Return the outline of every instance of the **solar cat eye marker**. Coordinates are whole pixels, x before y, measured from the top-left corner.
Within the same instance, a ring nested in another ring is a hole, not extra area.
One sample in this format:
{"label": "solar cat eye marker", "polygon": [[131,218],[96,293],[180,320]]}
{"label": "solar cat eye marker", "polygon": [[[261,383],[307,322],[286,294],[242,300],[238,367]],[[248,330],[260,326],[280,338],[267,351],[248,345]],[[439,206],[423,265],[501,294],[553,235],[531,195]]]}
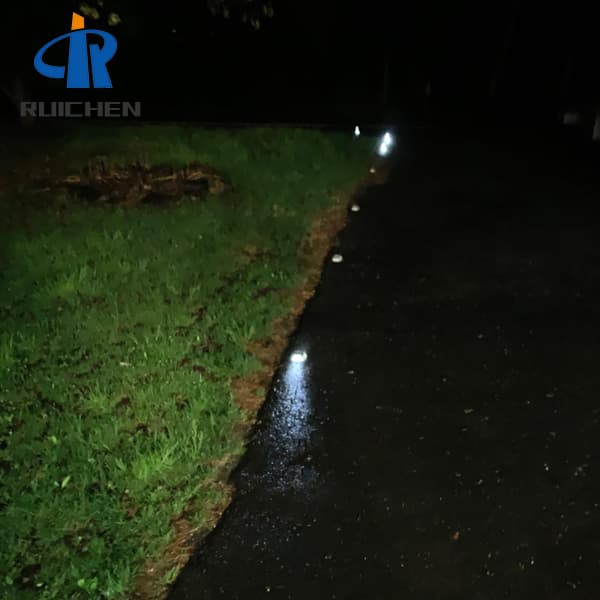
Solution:
{"label": "solar cat eye marker", "polygon": [[386,156],[389,152],[389,145],[384,142],[382,142],[379,147],[379,148],[378,152],[380,156]]}
{"label": "solar cat eye marker", "polygon": [[307,359],[307,353],[304,351],[296,351],[294,352],[293,352],[290,359],[292,363],[302,363],[306,361]]}

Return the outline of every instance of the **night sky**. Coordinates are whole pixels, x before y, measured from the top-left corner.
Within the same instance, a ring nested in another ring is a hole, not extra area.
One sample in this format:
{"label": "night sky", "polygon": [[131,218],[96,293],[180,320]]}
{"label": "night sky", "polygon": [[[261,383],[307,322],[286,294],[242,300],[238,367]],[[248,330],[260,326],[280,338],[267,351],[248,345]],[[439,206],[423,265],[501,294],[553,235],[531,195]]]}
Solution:
{"label": "night sky", "polygon": [[[491,100],[540,107],[550,111],[569,104],[594,106],[598,97],[596,14],[591,3],[483,0],[450,2],[432,0],[416,3],[318,1],[274,2],[275,15],[256,32],[234,16],[229,20],[212,17],[203,1],[189,2],[178,0],[157,4],[138,1],[112,3],[124,22],[111,30],[119,40],[119,51],[109,66],[115,89],[94,93],[94,97],[144,102],[146,116],[158,119],[293,121],[326,121],[358,118],[375,120],[404,111],[420,111],[424,105],[427,82],[437,104],[470,108]],[[4,7],[3,78],[9,82],[15,75],[24,80],[33,99],[70,99],[81,93],[65,90],[63,82],[43,79],[32,68],[33,55],[43,43],[69,30],[71,10],[79,3],[32,2],[28,11],[22,4]],[[383,96],[386,65],[388,74],[387,96]],[[11,109],[4,101],[4,112]]]}

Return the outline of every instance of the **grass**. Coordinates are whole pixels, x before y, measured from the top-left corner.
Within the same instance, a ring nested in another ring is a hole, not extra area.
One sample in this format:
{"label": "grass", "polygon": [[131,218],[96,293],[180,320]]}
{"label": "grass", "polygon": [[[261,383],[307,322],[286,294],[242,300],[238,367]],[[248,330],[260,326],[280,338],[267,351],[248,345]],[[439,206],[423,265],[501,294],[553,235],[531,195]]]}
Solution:
{"label": "grass", "polygon": [[[66,198],[32,199],[26,187],[0,197],[3,213],[0,286],[0,520],[0,598],[127,598],[138,573],[147,560],[158,560],[175,538],[174,520],[184,513],[193,528],[209,528],[214,508],[225,501],[225,486],[216,485],[224,462],[244,450],[238,426],[247,417],[232,400],[230,381],[259,369],[259,363],[246,349],[249,342],[268,336],[271,323],[291,309],[290,290],[301,281],[307,266],[298,250],[317,214],[334,203],[334,192],[349,190],[364,171],[371,143],[312,131],[255,129],[235,132],[174,127],[143,127],[94,130],[68,136],[53,151],[67,170],[77,168],[93,157],[105,156],[115,163],[141,158],[152,164],[204,162],[223,172],[235,184],[234,192],[200,201],[182,199],[175,206],[135,208],[84,206]],[[176,565],[163,575],[165,584],[177,577]]]}

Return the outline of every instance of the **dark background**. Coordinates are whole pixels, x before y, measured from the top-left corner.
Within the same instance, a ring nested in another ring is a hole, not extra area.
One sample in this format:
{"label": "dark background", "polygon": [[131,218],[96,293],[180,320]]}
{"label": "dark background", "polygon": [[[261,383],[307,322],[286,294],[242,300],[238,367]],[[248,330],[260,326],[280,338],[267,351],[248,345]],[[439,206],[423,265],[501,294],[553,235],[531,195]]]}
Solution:
{"label": "dark background", "polygon": [[[5,90],[17,79],[24,84],[26,100],[101,99],[143,101],[143,117],[155,120],[319,122],[377,122],[408,114],[424,117],[439,110],[471,114],[511,112],[549,118],[565,108],[594,112],[599,98],[597,11],[592,2],[509,0],[452,1],[428,0],[412,3],[373,1],[310,0],[274,3],[275,15],[255,31],[234,15],[229,20],[212,16],[203,0],[188,2],[177,0],[155,4],[133,0],[114,4],[123,22],[111,29],[102,21],[86,20],[86,24],[115,33],[120,48],[108,67],[115,89],[85,91],[65,90],[64,82],[45,79],[33,71],[33,56],[44,43],[69,30],[71,13],[79,3],[11,3],[2,9],[2,79]],[[4,118],[14,119],[16,112],[6,94],[1,94],[0,112]],[[429,81],[431,95],[425,95]]]}

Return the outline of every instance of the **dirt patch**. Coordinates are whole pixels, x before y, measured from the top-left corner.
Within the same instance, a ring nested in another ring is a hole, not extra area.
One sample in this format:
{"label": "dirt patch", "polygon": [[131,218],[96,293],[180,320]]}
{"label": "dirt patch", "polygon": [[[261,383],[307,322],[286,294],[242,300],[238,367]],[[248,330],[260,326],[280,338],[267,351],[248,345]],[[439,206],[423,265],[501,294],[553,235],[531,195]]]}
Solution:
{"label": "dirt patch", "polygon": [[83,200],[101,203],[135,206],[140,204],[173,202],[184,196],[198,198],[210,195],[220,195],[232,188],[222,175],[212,168],[204,164],[194,163],[178,169],[166,166],[150,166],[137,163],[123,166],[109,166],[102,162],[88,165],[81,173],[59,178],[47,178],[36,183],[36,192],[66,192]]}

